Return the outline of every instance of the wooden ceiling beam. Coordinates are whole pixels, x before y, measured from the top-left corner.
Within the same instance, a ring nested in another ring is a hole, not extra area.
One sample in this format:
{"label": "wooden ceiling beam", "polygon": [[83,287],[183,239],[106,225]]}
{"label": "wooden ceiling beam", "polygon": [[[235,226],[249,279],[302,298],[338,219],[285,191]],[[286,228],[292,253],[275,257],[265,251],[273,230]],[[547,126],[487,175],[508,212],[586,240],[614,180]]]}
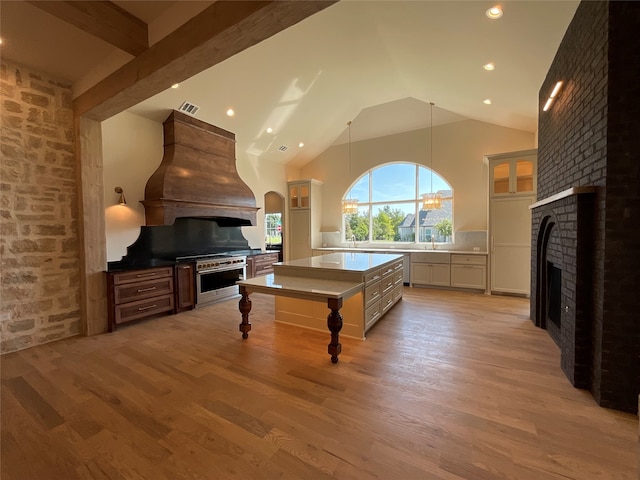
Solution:
{"label": "wooden ceiling beam", "polygon": [[101,39],[110,44],[134,56],[138,56],[148,48],[148,31],[147,24],[110,1],[44,1],[28,0],[29,3],[61,20],[71,24],[91,35]]}
{"label": "wooden ceiling beam", "polygon": [[85,115],[95,120],[102,121],[131,107],[170,87],[174,83],[183,81],[266,39],[335,3],[338,0],[248,1],[221,0],[214,3],[192,19],[74,100],[75,115]]}

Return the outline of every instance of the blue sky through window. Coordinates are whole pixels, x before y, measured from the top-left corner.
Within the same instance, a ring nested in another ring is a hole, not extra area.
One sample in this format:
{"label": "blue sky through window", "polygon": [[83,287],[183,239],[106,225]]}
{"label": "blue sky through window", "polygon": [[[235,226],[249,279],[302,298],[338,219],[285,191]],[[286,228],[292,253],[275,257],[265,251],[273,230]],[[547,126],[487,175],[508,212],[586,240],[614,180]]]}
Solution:
{"label": "blue sky through window", "polygon": [[[409,163],[392,163],[381,166],[369,171],[359,179],[346,196],[356,199],[362,203],[369,203],[369,182],[371,181],[372,202],[390,202],[421,198],[421,194],[431,192],[431,171],[423,166],[418,166],[418,189],[416,193],[416,165]],[[433,172],[433,191],[452,189],[441,176]]]}

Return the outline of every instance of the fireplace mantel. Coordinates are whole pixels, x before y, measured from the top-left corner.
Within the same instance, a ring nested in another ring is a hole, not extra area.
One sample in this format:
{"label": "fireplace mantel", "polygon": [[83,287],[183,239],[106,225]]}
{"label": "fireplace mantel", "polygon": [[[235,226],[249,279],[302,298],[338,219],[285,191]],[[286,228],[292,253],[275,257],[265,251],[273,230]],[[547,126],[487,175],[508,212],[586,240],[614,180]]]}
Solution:
{"label": "fireplace mantel", "polygon": [[578,187],[573,187],[553,195],[530,205],[529,209],[534,209],[554,202],[559,200],[570,196],[588,193],[596,193],[596,186],[576,186]]}

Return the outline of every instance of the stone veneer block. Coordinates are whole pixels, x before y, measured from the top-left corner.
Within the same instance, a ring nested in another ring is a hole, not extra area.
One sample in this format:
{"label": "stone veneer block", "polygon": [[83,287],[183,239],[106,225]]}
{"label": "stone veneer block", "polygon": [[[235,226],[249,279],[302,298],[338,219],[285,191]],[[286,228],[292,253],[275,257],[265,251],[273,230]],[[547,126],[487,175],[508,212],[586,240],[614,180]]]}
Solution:
{"label": "stone veneer block", "polygon": [[0,353],[6,353],[76,335],[80,332],[79,293],[79,251],[77,224],[78,216],[72,96],[70,85],[64,84],[21,65],[2,59],[0,70],[1,103],[0,196],[0,249],[2,276],[0,287],[1,304],[0,309]]}

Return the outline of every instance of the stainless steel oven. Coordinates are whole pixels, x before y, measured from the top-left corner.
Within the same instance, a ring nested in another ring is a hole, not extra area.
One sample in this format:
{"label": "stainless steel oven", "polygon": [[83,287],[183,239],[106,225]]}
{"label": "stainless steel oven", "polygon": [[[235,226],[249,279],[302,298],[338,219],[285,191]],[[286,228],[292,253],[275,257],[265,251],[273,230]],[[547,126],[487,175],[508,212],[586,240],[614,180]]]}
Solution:
{"label": "stainless steel oven", "polygon": [[209,258],[201,259],[196,261],[196,308],[200,307],[231,298],[239,294],[239,289],[235,282],[246,279],[246,256],[215,256]]}

